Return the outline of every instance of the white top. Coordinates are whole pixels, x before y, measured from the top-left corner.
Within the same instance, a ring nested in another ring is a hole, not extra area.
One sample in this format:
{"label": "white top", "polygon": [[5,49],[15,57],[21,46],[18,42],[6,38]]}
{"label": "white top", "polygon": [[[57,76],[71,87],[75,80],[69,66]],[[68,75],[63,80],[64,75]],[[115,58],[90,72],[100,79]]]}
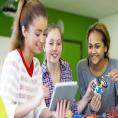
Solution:
{"label": "white top", "polygon": [[[17,105],[21,104],[26,102],[37,94],[37,93],[40,88],[41,95],[43,94],[42,85],[42,81],[40,68],[40,64],[38,60],[34,57],[33,60],[34,64],[34,68],[33,72],[32,77],[29,75],[24,64],[20,55],[18,51],[16,50],[12,51],[7,55],[7,56],[3,65],[1,76],[0,89],[0,95],[2,96],[6,109],[8,117],[9,118],[14,118],[14,113]],[[46,106],[44,100],[41,105],[36,109],[28,114],[25,118],[39,118],[39,115],[43,108],[44,109]]]}

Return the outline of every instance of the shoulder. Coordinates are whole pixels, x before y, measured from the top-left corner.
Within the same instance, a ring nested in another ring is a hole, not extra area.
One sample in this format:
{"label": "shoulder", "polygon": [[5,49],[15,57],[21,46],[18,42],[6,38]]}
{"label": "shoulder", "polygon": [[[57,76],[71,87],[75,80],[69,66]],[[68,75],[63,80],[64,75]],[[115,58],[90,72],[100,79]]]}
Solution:
{"label": "shoulder", "polygon": [[118,60],[116,59],[110,58],[109,60],[110,66],[117,67],[118,69]]}
{"label": "shoulder", "polygon": [[118,60],[113,58],[111,58],[108,60],[112,62],[110,63],[118,63]]}
{"label": "shoulder", "polygon": [[6,57],[4,63],[10,62],[14,62],[18,63],[18,62],[20,58],[19,59],[20,56],[17,50],[12,50],[14,51],[9,52]]}
{"label": "shoulder", "polygon": [[88,62],[87,58],[80,60],[77,64],[77,66],[78,68],[82,68],[87,67],[87,60]]}
{"label": "shoulder", "polygon": [[18,51],[16,49],[8,53],[7,57],[11,58],[9,59],[14,59],[15,56],[17,58],[19,55]]}
{"label": "shoulder", "polygon": [[68,62],[62,59],[60,59],[60,63],[65,66],[70,66]]}
{"label": "shoulder", "polygon": [[65,69],[70,69],[70,65],[67,61],[60,59],[60,64],[62,69],[67,70]]}

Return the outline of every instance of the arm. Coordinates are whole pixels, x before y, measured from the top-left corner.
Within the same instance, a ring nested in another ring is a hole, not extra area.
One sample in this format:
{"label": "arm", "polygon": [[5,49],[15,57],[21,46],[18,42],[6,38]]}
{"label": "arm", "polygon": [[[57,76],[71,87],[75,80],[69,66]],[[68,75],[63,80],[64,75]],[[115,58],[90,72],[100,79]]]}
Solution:
{"label": "arm", "polygon": [[89,105],[92,98],[93,98],[94,94],[94,92],[93,92],[91,87],[94,82],[97,86],[97,81],[96,80],[92,80],[89,84],[87,88],[86,84],[88,84],[84,81],[86,81],[86,78],[84,78],[85,76],[83,78],[83,70],[82,69],[83,65],[81,65],[81,63],[77,65],[78,82],[80,91],[80,100],[78,104],[78,112],[81,113],[87,114],[91,114],[92,112],[91,106],[92,106],[95,104]]}
{"label": "arm", "polygon": [[8,56],[5,61],[5,62],[3,66],[1,78],[1,86],[2,84],[0,92],[2,96],[3,100],[5,104],[6,109],[8,117],[11,118],[17,117],[15,118],[17,118],[25,116],[34,109],[41,104],[42,98],[43,98],[43,94],[42,94],[43,92],[38,95],[34,98],[30,100],[29,101],[19,105],[18,103],[19,95],[19,86],[20,84],[19,69],[17,61],[13,59],[13,56],[12,58]]}
{"label": "arm", "polygon": [[[41,113],[40,117],[43,118],[63,118],[67,117],[68,110],[70,105],[70,102],[67,102],[67,100],[62,100],[58,102],[57,105],[56,111],[49,111],[48,107],[47,109],[46,107]],[[36,118],[38,118],[37,116]]]}
{"label": "arm", "polygon": [[11,60],[10,59],[9,55],[5,60],[4,64],[3,65],[1,76],[1,81],[0,90],[0,94],[2,97],[6,108],[7,116],[10,118],[14,118],[15,111],[17,106],[17,99],[18,93],[17,95],[18,89],[18,69],[16,65],[16,63],[15,63]]}
{"label": "arm", "polygon": [[43,98],[44,97],[40,98],[36,97],[37,98],[32,99],[25,103],[20,105],[17,105],[14,116],[16,118],[20,118],[25,116],[33,110],[35,109],[40,105]]}
{"label": "arm", "polygon": [[107,74],[111,77],[112,81],[113,80],[117,82],[118,82],[118,70],[116,69],[113,70]]}
{"label": "arm", "polygon": [[[78,112],[78,105],[76,101],[74,100],[70,102],[70,105],[72,113],[77,114]],[[71,81],[73,80],[72,76],[72,72],[70,67],[68,63],[68,80]]]}
{"label": "arm", "polygon": [[[78,82],[80,93],[80,100],[78,104],[78,112],[81,113],[87,114],[91,113],[89,108],[88,105],[89,100],[87,99],[86,101],[86,98],[88,97],[84,96],[86,92],[86,88],[84,80],[82,73],[82,71],[80,63],[78,63],[77,68]],[[81,105],[82,105],[82,106],[81,107]]]}
{"label": "arm", "polygon": [[[96,84],[97,83],[95,79],[93,80],[89,83],[89,84],[85,94],[82,98],[78,103],[78,109],[79,107],[78,111],[79,113],[83,113],[82,112],[86,107],[89,103],[92,98],[93,98],[94,94],[94,93],[91,87],[94,82]],[[95,100],[94,98],[93,102]],[[93,105],[94,104],[90,105],[93,106]]]}

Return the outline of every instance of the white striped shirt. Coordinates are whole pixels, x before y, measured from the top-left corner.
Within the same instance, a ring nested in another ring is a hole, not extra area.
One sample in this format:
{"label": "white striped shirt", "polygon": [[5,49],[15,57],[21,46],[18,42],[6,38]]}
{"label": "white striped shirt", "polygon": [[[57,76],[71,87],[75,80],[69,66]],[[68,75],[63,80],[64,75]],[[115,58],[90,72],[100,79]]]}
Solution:
{"label": "white striped shirt", "polygon": [[[8,116],[8,118],[14,118],[14,114],[15,112],[16,106],[26,102],[34,97],[39,92],[40,92],[41,96],[43,94],[42,85],[42,81],[40,68],[40,64],[38,60],[35,57],[33,58],[34,68],[33,72],[32,77],[30,76],[25,67],[21,57],[18,51],[19,50],[13,50],[15,51],[11,51],[7,56],[3,65],[1,76],[0,89],[0,94],[2,97],[5,104],[6,109]],[[40,113],[46,106],[44,101],[42,101],[42,104],[36,109],[28,114],[25,118],[38,118]],[[38,91],[39,89],[40,91]]]}

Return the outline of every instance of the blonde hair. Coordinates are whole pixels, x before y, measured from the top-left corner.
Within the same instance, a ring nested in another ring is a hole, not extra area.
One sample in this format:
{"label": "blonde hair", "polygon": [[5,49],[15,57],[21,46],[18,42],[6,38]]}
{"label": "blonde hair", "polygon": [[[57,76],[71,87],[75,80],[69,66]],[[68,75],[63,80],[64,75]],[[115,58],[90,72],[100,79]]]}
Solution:
{"label": "blonde hair", "polygon": [[49,24],[48,28],[46,29],[44,33],[45,39],[47,38],[49,32],[53,30],[54,29],[58,29],[60,33],[62,41],[63,39],[63,32],[64,32],[61,25],[57,22],[58,23],[53,23]]}
{"label": "blonde hair", "polygon": [[19,48],[23,48],[24,46],[24,38],[22,33],[22,29],[21,29],[23,25],[26,29],[27,28],[30,26],[28,25],[32,23],[34,18],[38,16],[42,16],[47,18],[47,13],[46,9],[43,5],[39,0],[19,0],[18,8],[17,11],[16,16],[14,22],[13,29],[11,37],[11,50],[13,50]]}

